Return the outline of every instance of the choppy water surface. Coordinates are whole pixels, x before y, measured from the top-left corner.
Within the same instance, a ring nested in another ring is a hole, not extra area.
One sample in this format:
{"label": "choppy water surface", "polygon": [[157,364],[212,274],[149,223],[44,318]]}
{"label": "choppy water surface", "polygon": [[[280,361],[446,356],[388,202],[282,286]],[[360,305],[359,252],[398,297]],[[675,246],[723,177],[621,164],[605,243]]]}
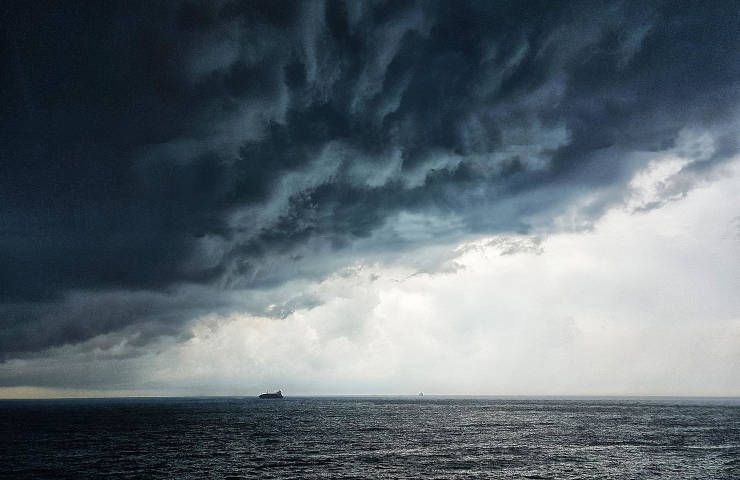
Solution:
{"label": "choppy water surface", "polygon": [[106,476],[113,478],[534,478],[584,479],[629,478],[723,479],[740,478],[740,405],[737,401],[689,400],[664,400],[660,401],[451,399],[419,398],[287,398],[281,401],[231,398],[28,401],[0,401],[0,478],[84,478]]}

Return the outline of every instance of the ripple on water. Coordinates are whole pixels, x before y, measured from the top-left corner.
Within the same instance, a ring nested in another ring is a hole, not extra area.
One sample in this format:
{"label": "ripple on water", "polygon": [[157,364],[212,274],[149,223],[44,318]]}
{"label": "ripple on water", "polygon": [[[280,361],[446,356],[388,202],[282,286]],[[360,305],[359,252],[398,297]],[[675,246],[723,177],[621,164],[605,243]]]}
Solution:
{"label": "ripple on water", "polygon": [[737,403],[681,402],[517,400],[486,399],[417,399],[297,398],[276,402],[231,398],[207,399],[105,400],[0,402],[0,478],[43,478],[111,476],[118,478],[347,478],[559,478],[563,479],[642,478],[686,478],[707,479],[740,478],[740,407]]}

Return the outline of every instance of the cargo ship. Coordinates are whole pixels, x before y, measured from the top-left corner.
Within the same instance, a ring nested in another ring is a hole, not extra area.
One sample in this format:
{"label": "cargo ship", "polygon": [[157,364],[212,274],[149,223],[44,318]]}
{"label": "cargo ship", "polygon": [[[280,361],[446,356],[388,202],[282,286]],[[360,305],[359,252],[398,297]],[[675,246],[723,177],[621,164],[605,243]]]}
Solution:
{"label": "cargo ship", "polygon": [[283,397],[281,390],[276,391],[278,392],[273,393],[269,393],[269,392],[261,394],[260,394],[258,398],[263,399],[282,399]]}

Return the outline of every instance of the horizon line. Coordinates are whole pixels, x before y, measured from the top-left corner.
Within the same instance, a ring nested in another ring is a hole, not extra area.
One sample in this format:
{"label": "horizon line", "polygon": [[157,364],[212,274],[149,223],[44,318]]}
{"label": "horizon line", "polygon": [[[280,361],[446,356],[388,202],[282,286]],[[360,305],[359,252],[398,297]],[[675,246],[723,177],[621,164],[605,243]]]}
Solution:
{"label": "horizon line", "polygon": [[[456,393],[426,393],[422,395],[411,393],[304,393],[300,394],[286,395],[283,398],[413,398],[420,399],[429,397],[434,398],[464,398],[473,399],[477,398],[504,399],[542,399],[546,400],[571,399],[622,399],[626,400],[635,399],[655,399],[698,400],[702,399],[713,400],[740,400],[740,395],[707,395],[685,394],[478,394]],[[259,394],[203,394],[181,395],[96,395],[24,396],[0,397],[0,401],[49,400],[104,400],[127,399],[187,399],[230,398],[257,399]]]}

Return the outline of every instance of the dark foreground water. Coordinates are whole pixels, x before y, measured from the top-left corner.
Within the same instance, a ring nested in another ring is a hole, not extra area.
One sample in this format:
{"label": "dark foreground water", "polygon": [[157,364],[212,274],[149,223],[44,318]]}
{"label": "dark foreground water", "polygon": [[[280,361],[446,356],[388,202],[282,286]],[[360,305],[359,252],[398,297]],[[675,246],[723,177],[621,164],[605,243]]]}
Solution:
{"label": "dark foreground water", "polygon": [[272,401],[239,398],[18,401],[0,401],[0,478],[13,478],[477,478],[508,478],[607,479],[611,478],[740,479],[740,402],[715,400],[547,400],[447,399],[422,398],[290,398]]}

